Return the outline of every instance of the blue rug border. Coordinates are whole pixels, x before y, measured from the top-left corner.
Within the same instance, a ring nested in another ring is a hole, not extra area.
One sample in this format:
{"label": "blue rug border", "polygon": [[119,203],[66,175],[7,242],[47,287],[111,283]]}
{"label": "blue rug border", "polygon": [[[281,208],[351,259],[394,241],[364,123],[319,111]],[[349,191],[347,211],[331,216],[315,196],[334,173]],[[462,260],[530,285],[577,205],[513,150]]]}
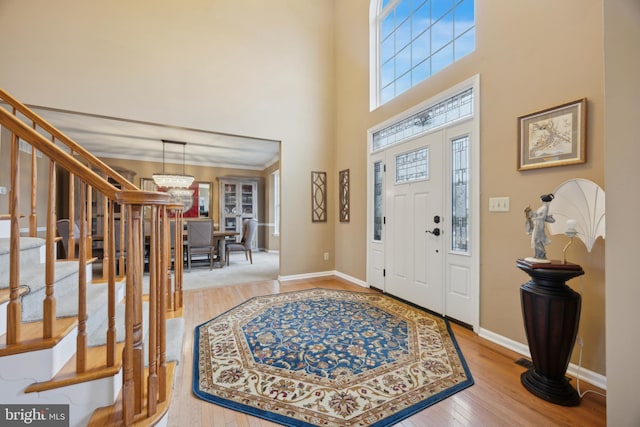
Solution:
{"label": "blue rug border", "polygon": [[[252,297],[224,312],[196,326],[194,332],[192,390],[193,394],[205,401],[233,410],[280,424],[289,427],[316,427],[315,425],[271,412],[227,400],[199,390],[199,373],[198,352],[200,337],[200,328],[204,325],[255,299],[271,296],[307,292],[318,290],[327,290],[352,293],[363,293],[372,294],[374,293],[323,288],[311,288],[307,289]],[[444,321],[449,335],[456,350],[465,373],[467,380],[382,420],[370,425],[369,427],[389,427],[473,385],[474,380],[466,361],[453,332],[450,325],[449,319],[422,307],[416,305],[400,298],[381,292],[381,295],[394,299],[439,318]]]}

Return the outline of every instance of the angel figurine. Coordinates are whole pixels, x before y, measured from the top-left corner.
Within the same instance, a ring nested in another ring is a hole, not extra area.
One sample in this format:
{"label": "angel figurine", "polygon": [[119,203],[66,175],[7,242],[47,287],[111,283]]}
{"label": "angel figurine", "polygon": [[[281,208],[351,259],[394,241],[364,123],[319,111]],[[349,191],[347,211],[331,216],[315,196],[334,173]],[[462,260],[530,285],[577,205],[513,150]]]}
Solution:
{"label": "angel figurine", "polygon": [[542,205],[534,212],[528,205],[524,212],[526,217],[525,228],[528,235],[531,235],[531,245],[535,253],[534,258],[528,258],[529,260],[537,262],[549,262],[546,257],[545,245],[547,245],[551,242],[546,234],[545,223],[552,223],[556,221],[548,212],[550,203],[554,198],[554,194],[547,194],[541,196]]}

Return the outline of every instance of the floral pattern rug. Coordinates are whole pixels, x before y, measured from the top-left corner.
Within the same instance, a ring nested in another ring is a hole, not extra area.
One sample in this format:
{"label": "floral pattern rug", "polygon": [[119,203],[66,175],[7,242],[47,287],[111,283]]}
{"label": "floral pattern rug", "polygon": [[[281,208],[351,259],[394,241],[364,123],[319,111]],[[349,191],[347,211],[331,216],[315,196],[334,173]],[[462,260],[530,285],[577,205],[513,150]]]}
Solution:
{"label": "floral pattern rug", "polygon": [[473,384],[472,377],[447,322],[425,311],[382,294],[319,289],[301,291],[256,297],[195,328],[193,392],[201,399],[288,426],[389,426]]}

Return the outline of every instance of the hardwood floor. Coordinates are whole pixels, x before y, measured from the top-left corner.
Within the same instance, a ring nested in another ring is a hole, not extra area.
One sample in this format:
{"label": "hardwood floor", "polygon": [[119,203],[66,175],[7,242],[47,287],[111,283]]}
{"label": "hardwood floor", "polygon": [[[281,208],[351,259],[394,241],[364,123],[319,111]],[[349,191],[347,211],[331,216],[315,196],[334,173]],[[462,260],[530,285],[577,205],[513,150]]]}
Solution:
{"label": "hardwood floor", "polygon": [[[522,356],[480,338],[468,329],[452,324],[454,334],[474,378],[474,385],[398,423],[397,427],[459,426],[606,426],[606,405],[605,398],[594,393],[587,393],[578,407],[565,407],[549,403],[529,393],[520,383],[520,374],[526,369],[514,362]],[[274,281],[188,291],[184,292],[185,337],[183,342],[182,361],[177,367],[177,375],[168,422],[168,426],[257,427],[278,426],[276,424],[203,401],[192,395],[193,344],[193,331],[196,326],[255,296],[319,287],[366,292],[376,292],[336,278],[324,278],[280,283]],[[590,390],[603,391],[581,381],[581,391]]]}

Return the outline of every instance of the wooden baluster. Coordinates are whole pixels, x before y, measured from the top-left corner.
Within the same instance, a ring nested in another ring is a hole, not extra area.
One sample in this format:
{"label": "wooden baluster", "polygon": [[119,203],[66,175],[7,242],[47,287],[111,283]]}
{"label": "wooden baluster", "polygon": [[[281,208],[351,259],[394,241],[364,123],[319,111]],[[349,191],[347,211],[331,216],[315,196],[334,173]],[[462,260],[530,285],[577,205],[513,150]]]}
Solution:
{"label": "wooden baluster", "polygon": [[[116,329],[115,324],[117,297],[115,282],[115,235],[114,202],[108,200],[105,196],[103,223],[103,257],[107,260],[103,264],[103,268],[105,269],[108,282],[108,318],[107,341],[107,366],[114,366],[116,353]],[[103,270],[103,276],[105,275],[105,271]]]}
{"label": "wooden baluster", "polygon": [[87,198],[86,205],[86,209],[87,233],[85,241],[86,241],[86,258],[93,258],[93,244],[92,240],[93,230],[93,221],[92,223],[93,215],[93,208],[92,204],[93,200],[93,187],[87,184],[87,190],[86,194]]}
{"label": "wooden baluster", "polygon": [[7,323],[6,344],[15,344],[20,341],[21,331],[21,302],[19,298],[20,270],[20,255],[19,194],[20,190],[19,171],[19,142],[16,134],[12,132],[11,143],[11,149],[10,172],[11,186],[9,202],[10,220],[10,274],[9,278],[10,296],[10,300],[7,307]]}
{"label": "wooden baluster", "polygon": [[79,243],[80,241],[79,254],[78,295],[78,311],[77,318],[78,320],[76,346],[76,372],[81,373],[86,371],[87,359],[87,339],[86,326],[87,314],[86,295],[87,297],[86,282],[87,254],[85,245],[87,240],[86,193],[86,189],[87,185],[84,183],[80,183],[80,214],[79,218],[80,224],[80,230]]}
{"label": "wooden baluster", "polygon": [[128,263],[126,274],[126,288],[125,319],[126,335],[123,362],[123,420],[125,425],[131,425],[135,416],[142,411],[142,392],[144,364],[143,354],[142,305],[142,294],[141,290],[142,280],[141,259],[140,254],[142,249],[140,239],[142,233],[140,227],[140,205],[131,205],[126,209],[127,235],[127,257]]}
{"label": "wooden baluster", "polygon": [[143,263],[143,253],[144,249],[142,224],[141,217],[141,205],[126,205],[127,228],[129,232],[127,238],[127,264],[125,269],[127,273],[127,290],[133,292],[133,305],[134,309],[133,328],[133,345],[134,359],[133,364],[135,383],[135,414],[142,412],[143,400],[144,370],[143,314],[142,303]]}
{"label": "wooden baluster", "polygon": [[158,384],[157,365],[157,320],[158,301],[157,266],[158,226],[158,210],[155,204],[151,208],[149,246],[149,325],[148,340],[149,356],[148,367],[149,375],[147,379],[147,416],[153,415],[157,410]]}
{"label": "wooden baluster", "polygon": [[103,246],[102,275],[102,279],[108,279],[109,265],[109,260],[114,259],[110,250],[113,246],[113,242],[109,238],[109,232],[113,233],[113,225],[109,218],[113,218],[113,210],[112,206],[114,202],[109,200],[105,194],[101,194],[102,200],[103,213],[102,226]]}
{"label": "wooden baluster", "polygon": [[[69,175],[69,208],[69,227],[68,250],[67,259],[76,259],[75,247],[76,247],[75,224],[75,175],[70,172]],[[73,155],[73,152],[70,154]]]}
{"label": "wooden baluster", "polygon": [[126,237],[125,228],[125,223],[124,218],[126,217],[127,205],[121,205],[120,210],[119,232],[120,240],[118,249],[120,254],[118,261],[118,278],[122,279],[126,275],[125,252],[126,248],[125,244],[126,242],[125,235]]}
{"label": "wooden baluster", "polygon": [[175,289],[174,302],[174,309],[177,310],[183,307],[183,292],[182,290],[183,276],[183,215],[182,206],[179,206],[175,211],[175,235],[174,240],[175,244],[174,257],[174,285]]}
{"label": "wooden baluster", "polygon": [[162,284],[165,277],[163,273],[163,268],[164,264],[162,260],[164,250],[163,246],[164,244],[162,234],[163,228],[164,212],[161,207],[158,206],[158,218],[157,227],[155,231],[157,236],[157,244],[156,261],[155,259],[156,266],[157,290],[156,297],[158,301],[156,306],[157,310],[153,314],[156,319],[157,338],[156,343],[156,349],[155,353],[157,366],[160,367],[160,357],[161,345],[158,332],[159,328],[160,317],[159,312],[162,305],[160,301],[163,297],[163,289],[165,289],[164,285]]}
{"label": "wooden baluster", "polygon": [[167,261],[169,258],[166,253],[170,251],[170,244],[169,240],[170,226],[167,207],[164,205],[160,207],[163,221],[162,240],[162,245],[161,250],[163,253],[160,259],[162,276],[160,279],[160,283],[158,315],[158,322],[159,352],[158,356],[159,364],[158,372],[159,380],[159,401],[163,402],[167,399],[166,390],[166,377],[167,373],[166,358],[166,323],[167,301],[167,294],[166,286],[168,278],[168,268]]}
{"label": "wooden baluster", "polygon": [[46,250],[45,271],[45,298],[43,302],[43,338],[47,339],[52,337],[55,323],[56,311],[55,284],[55,268],[56,230],[55,226],[56,222],[56,216],[55,212],[56,204],[56,162],[50,159],[49,166],[49,178],[47,202]]}
{"label": "wooden baluster", "polygon": [[[30,196],[31,206],[29,220],[29,237],[37,237],[37,220],[36,211],[37,189],[37,162],[36,151],[35,147],[32,147],[31,154],[31,192]],[[33,128],[36,129],[36,125],[34,121]]]}
{"label": "wooden baluster", "polygon": [[164,249],[163,254],[165,258],[165,266],[166,272],[165,281],[166,303],[166,310],[173,310],[173,293],[171,275],[171,243],[170,224],[171,222],[169,214],[171,210],[168,206],[165,210],[166,216],[163,222],[163,233],[162,231]]}

